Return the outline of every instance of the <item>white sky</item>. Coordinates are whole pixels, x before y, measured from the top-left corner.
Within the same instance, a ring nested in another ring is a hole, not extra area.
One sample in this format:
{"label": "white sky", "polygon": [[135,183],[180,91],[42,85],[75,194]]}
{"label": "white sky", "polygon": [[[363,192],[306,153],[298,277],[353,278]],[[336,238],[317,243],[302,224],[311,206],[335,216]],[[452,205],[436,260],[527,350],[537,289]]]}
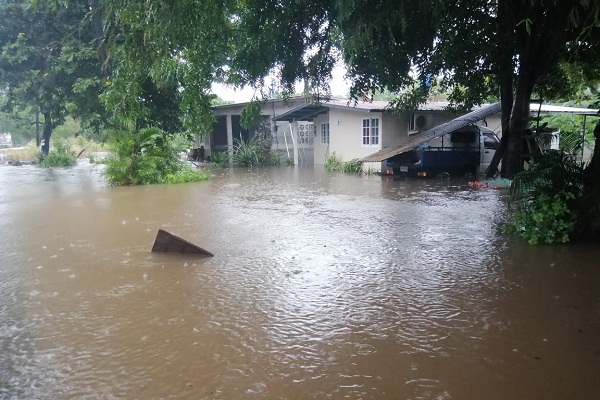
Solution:
{"label": "white sky", "polygon": [[[212,85],[212,91],[222,99],[227,101],[242,102],[247,102],[251,101],[253,96],[255,93],[254,89],[247,87],[240,90],[235,90],[222,84],[216,83]],[[343,78],[347,69],[338,63],[332,72],[332,80],[330,84],[332,96],[347,97],[349,91],[350,85],[348,81]],[[302,86],[300,84],[296,89],[299,93],[303,90]]]}

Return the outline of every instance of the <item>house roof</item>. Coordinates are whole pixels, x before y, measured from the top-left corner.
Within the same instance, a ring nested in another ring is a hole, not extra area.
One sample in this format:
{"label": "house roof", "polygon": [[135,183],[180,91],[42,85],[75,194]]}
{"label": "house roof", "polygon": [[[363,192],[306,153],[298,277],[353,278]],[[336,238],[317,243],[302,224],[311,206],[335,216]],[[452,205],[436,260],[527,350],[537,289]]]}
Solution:
{"label": "house roof", "polygon": [[396,155],[413,149],[436,138],[466,126],[501,111],[501,103],[500,102],[485,106],[428,130],[415,137],[407,143],[383,149],[366,157],[361,160],[363,162],[380,162],[388,159]]}
{"label": "house roof", "polygon": [[319,115],[327,112],[329,109],[321,104],[310,103],[306,103],[302,105],[284,113],[274,118],[273,117],[273,121],[311,121]]}
{"label": "house roof", "polygon": [[[389,101],[357,101],[345,100],[330,100],[319,103],[306,103],[274,118],[273,121],[311,121],[319,115],[325,113],[330,109],[350,109],[368,112],[384,112],[392,109]],[[419,111],[444,111],[449,103],[445,102],[430,102],[419,106]]]}

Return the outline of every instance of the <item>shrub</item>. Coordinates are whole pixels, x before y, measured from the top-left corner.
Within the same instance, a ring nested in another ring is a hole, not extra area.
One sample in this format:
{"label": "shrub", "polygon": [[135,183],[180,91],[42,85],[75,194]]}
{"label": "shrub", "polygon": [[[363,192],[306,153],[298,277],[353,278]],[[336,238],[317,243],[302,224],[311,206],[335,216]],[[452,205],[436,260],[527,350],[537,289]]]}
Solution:
{"label": "shrub", "polygon": [[109,134],[109,147],[111,154],[106,161],[107,166],[103,173],[111,185],[142,185],[162,183],[176,183],[203,180],[208,178],[207,174],[195,174],[190,171],[191,167],[179,158],[179,153],[190,144],[176,135],[170,135],[158,128],[150,128],[132,132],[126,131],[114,131]]}
{"label": "shrub", "polygon": [[229,156],[228,152],[216,152],[212,154],[211,161],[210,165],[214,167],[221,167],[223,168],[229,166]]}
{"label": "shrub", "polygon": [[342,172],[355,174],[359,174],[362,173],[362,163],[358,160],[360,159],[353,159],[353,160],[343,163],[342,168]]}
{"label": "shrub", "polygon": [[233,164],[238,167],[241,166],[251,167],[251,166],[259,164],[258,153],[259,149],[256,142],[256,139],[254,138],[246,142],[242,138],[238,139],[236,137],[234,145]]}
{"label": "shrub", "polygon": [[60,141],[57,141],[55,148],[47,154],[43,154],[41,151],[37,153],[38,165],[42,167],[65,167],[72,166],[77,164],[77,160],[75,154],[70,151],[70,146],[64,142]]}
{"label": "shrub", "polygon": [[579,215],[577,202],[581,195],[583,188],[583,165],[577,163],[568,156],[559,152],[551,152],[542,155],[535,160],[527,170],[521,172],[515,176],[510,188],[511,201],[517,205],[512,221],[503,227],[503,231],[517,235],[527,240],[531,244],[545,243],[549,244],[569,242],[577,227]]}
{"label": "shrub", "polygon": [[192,168],[191,166],[187,165],[183,165],[180,170],[173,174],[169,174],[164,178],[164,183],[174,184],[179,183],[196,182],[208,180],[211,175],[205,170]]}
{"label": "shrub", "polygon": [[354,159],[350,161],[346,162],[342,162],[335,152],[333,152],[326,157],[324,166],[327,171],[336,172],[342,172],[347,173],[358,174],[362,173],[362,164],[359,159]]}
{"label": "shrub", "polygon": [[333,152],[326,157],[324,166],[327,171],[334,172],[340,172],[342,169],[342,161],[337,156],[335,152]]}

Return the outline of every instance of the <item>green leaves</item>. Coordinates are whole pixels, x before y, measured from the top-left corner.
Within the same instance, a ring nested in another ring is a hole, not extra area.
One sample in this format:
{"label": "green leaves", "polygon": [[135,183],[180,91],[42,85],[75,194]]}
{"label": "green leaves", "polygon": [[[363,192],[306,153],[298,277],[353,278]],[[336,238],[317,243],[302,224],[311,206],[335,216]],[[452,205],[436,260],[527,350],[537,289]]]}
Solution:
{"label": "green leaves", "polygon": [[196,173],[185,163],[179,159],[179,154],[189,143],[178,135],[169,135],[157,128],[149,128],[136,131],[113,131],[109,137],[109,148],[112,153],[106,162],[107,166],[104,172],[109,184],[122,186],[188,182],[208,179],[208,174],[200,171]]}
{"label": "green leaves", "polygon": [[547,244],[568,242],[575,233],[579,222],[580,209],[578,200],[583,192],[584,169],[582,165],[576,163],[567,155],[557,152],[551,152],[543,155],[526,170],[516,175],[509,190],[512,200],[517,206],[511,222],[504,226],[504,231],[524,238],[531,244],[547,243]]}

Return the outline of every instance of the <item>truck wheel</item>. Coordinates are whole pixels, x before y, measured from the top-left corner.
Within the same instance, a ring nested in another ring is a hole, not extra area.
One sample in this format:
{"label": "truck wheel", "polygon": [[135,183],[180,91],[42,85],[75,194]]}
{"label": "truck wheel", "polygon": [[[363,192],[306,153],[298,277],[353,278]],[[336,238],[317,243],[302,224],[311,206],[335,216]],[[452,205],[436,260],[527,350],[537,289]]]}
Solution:
{"label": "truck wheel", "polygon": [[450,178],[450,174],[447,172],[442,172],[438,174],[437,177],[438,178],[442,179],[446,179]]}

